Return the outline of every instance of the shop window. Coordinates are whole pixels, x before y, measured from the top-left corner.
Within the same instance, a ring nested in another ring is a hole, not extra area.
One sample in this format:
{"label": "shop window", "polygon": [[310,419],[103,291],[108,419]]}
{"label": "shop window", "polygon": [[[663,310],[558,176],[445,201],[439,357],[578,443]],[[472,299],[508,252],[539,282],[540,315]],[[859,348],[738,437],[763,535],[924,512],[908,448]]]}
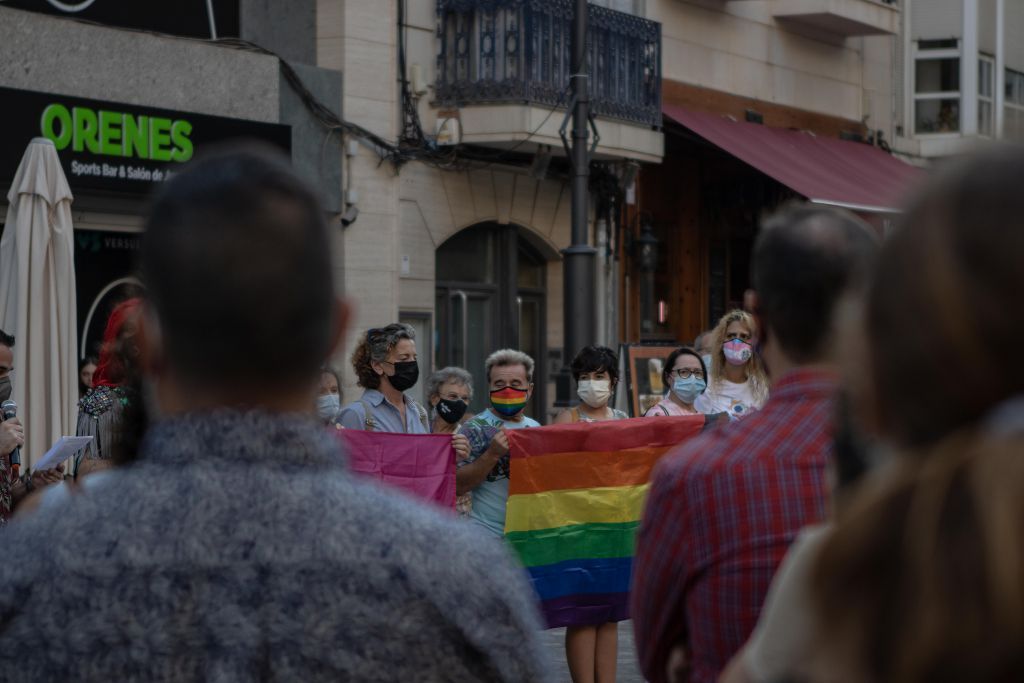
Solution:
{"label": "shop window", "polygon": [[[957,133],[960,129],[960,57],[958,48],[942,47],[938,49],[937,41],[921,41],[918,45],[915,66],[914,98],[915,102],[915,134]],[[946,41],[941,41],[940,45],[947,45]]]}

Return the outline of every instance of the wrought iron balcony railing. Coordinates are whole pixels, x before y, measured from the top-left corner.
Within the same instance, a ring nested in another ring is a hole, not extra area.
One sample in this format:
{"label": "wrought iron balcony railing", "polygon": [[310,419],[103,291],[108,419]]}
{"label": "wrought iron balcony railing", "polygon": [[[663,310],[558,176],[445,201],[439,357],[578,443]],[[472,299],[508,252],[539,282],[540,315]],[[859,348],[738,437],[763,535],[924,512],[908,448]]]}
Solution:
{"label": "wrought iron balcony railing", "polygon": [[[519,103],[555,106],[568,104],[574,0],[438,0],[438,43],[436,100],[439,105],[453,106],[492,103]],[[592,107],[598,115],[661,128],[661,24],[636,16],[590,5],[588,52]]]}

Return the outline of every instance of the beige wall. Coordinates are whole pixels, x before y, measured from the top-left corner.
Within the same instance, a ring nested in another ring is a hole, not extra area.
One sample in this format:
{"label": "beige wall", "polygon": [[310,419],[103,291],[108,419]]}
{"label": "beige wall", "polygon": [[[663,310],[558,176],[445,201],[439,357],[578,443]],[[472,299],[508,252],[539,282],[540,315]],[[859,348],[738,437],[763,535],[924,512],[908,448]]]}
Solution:
{"label": "beige wall", "polygon": [[1017,71],[1024,71],[1024,3],[1017,0],[1006,0],[1005,5],[1005,13],[1004,18],[1005,34],[1004,41],[1006,52],[1006,66]]}
{"label": "beige wall", "polygon": [[[359,333],[370,327],[397,320],[400,312],[434,312],[435,249],[458,231],[484,221],[517,224],[531,231],[555,251],[569,244],[569,194],[561,180],[536,181],[521,169],[490,168],[473,171],[442,171],[420,163],[408,163],[396,174],[391,164],[380,164],[374,151],[362,146],[346,168],[346,180],[358,194],[359,217],[354,224],[335,233],[345,292],[356,308],[344,353],[335,360],[343,372],[347,397],[358,395],[347,359]],[[344,77],[343,117],[391,141],[396,140],[400,125],[397,73],[397,52],[394,4],[374,0],[318,0],[318,65],[343,70]],[[408,0],[408,65],[422,64],[432,84],[434,80],[434,0]],[[562,337],[560,263],[549,264],[548,341],[559,347]],[[434,113],[428,93],[419,104],[428,135],[433,132]],[[408,257],[408,273],[402,273],[403,257]]]}
{"label": "beige wall", "polygon": [[[358,194],[359,216],[355,223],[334,233],[346,297],[356,305],[348,337],[336,363],[343,371],[346,394],[353,398],[354,378],[347,360],[359,331],[396,320],[399,302],[399,286],[397,265],[399,214],[398,181],[389,165],[379,165],[375,151],[361,145],[357,155],[350,159],[344,171],[346,181]],[[362,126],[389,140],[394,140],[398,129],[397,104],[395,3],[375,0],[317,0],[317,58],[319,66],[341,70],[344,78],[342,112],[347,120]]]}
{"label": "beige wall", "polygon": [[880,65],[897,41],[892,35],[845,39],[826,33],[799,33],[774,21],[768,2],[722,2],[714,0],[648,0],[646,4],[647,17],[663,24],[663,70],[665,78],[805,110],[855,120],[871,114],[874,128],[891,128],[890,105],[877,106],[878,99],[891,97],[891,77],[881,75]]}
{"label": "beige wall", "polygon": [[963,33],[963,0],[908,0],[913,2],[913,16],[911,26],[911,38],[915,40],[924,39],[960,38]]}

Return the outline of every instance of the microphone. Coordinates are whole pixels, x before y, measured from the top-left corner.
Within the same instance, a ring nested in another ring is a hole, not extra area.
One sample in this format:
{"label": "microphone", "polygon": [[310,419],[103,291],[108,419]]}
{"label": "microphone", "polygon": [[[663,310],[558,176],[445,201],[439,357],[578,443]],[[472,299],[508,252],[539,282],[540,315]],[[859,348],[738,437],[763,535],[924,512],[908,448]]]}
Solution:
{"label": "microphone", "polygon": [[[5,400],[0,406],[0,410],[4,421],[17,417],[17,405],[15,401],[11,400]],[[20,475],[20,466],[21,462],[20,455],[20,447],[16,447],[10,454],[10,458],[12,474],[12,478],[17,479]]]}

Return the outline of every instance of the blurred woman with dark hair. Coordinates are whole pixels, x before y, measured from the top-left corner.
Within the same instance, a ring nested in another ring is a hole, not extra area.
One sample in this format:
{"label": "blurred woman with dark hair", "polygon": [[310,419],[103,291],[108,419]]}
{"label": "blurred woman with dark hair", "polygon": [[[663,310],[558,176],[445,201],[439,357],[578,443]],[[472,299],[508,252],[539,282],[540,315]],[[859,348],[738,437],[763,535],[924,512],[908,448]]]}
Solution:
{"label": "blurred woman with dark hair", "polygon": [[[1013,361],[1007,350],[1024,335],[1024,317],[1017,298],[1024,289],[1024,229],[1019,225],[1024,206],[1019,184],[1024,174],[1024,150],[1008,147],[992,150],[941,170],[885,245],[866,302],[861,350],[844,357],[853,423],[877,444],[867,461],[880,461],[838,509],[836,520],[803,554],[801,583],[808,592],[801,604],[786,606],[802,617],[767,624],[764,633],[787,645],[773,654],[785,654],[785,667],[736,666],[727,681],[807,680],[900,682],[965,681],[988,683],[1024,680],[1024,399],[1024,365]],[[802,634],[794,648],[793,631]]]}
{"label": "blurred woman with dark hair", "polygon": [[1019,224],[1024,198],[1018,186],[1024,174],[1024,150],[1010,147],[988,152],[943,170],[911,209],[884,249],[866,309],[869,364],[859,420],[899,453],[890,471],[867,482],[824,546],[812,577],[825,651],[834,662],[849,662],[850,675],[880,681],[1024,681],[1024,427],[1024,365],[1008,360],[1007,345],[1024,336],[1024,317],[1017,297],[1024,289],[1024,228]]}
{"label": "blurred woman with dark hair", "polygon": [[79,477],[115,464],[131,460],[145,427],[146,419],[141,393],[138,366],[138,335],[141,304],[140,298],[131,298],[120,303],[113,310],[106,325],[98,364],[93,379],[93,386],[79,402],[77,434],[81,436],[93,436],[93,441],[76,463],[75,476]]}

